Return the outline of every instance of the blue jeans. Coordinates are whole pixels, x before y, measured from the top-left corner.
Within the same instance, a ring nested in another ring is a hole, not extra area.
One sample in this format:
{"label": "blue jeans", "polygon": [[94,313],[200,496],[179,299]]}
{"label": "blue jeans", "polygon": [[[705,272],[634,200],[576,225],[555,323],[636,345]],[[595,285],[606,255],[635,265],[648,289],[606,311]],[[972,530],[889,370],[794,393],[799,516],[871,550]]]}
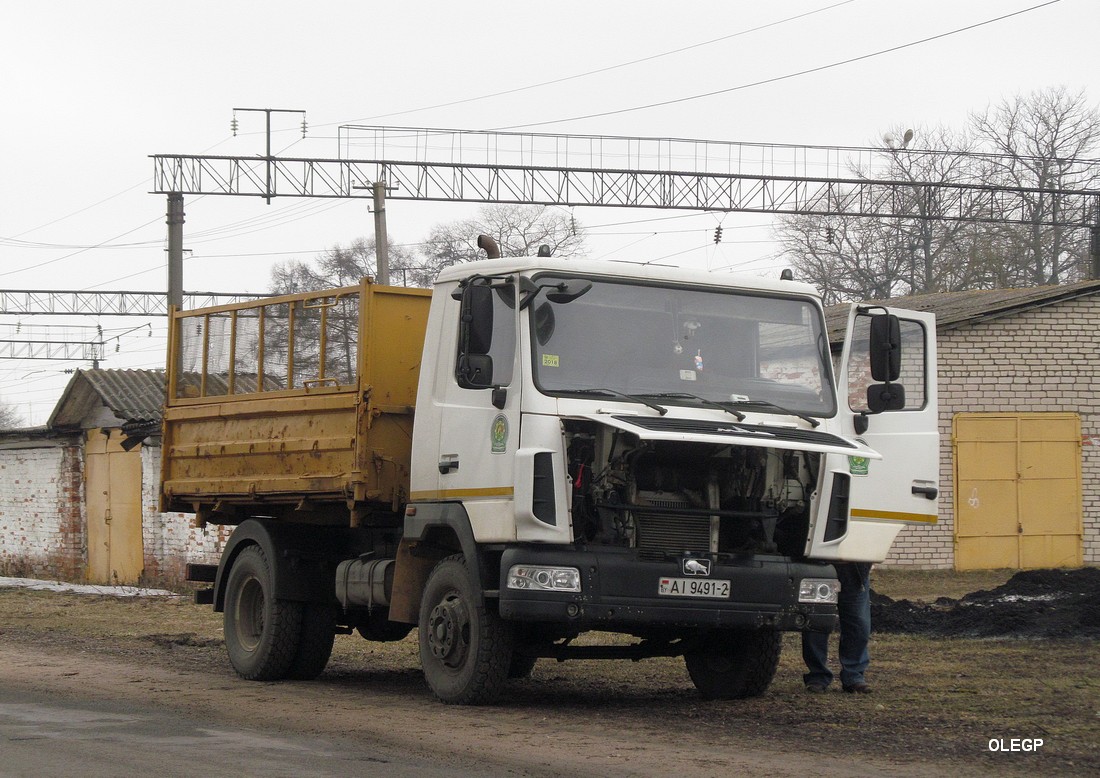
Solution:
{"label": "blue jeans", "polygon": [[[869,652],[868,647],[871,628],[869,586],[869,566],[863,566],[858,571],[851,565],[852,571],[837,571],[842,584],[838,599],[840,680],[843,686],[847,687],[864,682],[864,674],[869,664]],[[827,663],[828,655],[829,633],[802,632],[802,648],[803,658],[808,671],[803,676],[804,683],[828,686],[834,676]]]}

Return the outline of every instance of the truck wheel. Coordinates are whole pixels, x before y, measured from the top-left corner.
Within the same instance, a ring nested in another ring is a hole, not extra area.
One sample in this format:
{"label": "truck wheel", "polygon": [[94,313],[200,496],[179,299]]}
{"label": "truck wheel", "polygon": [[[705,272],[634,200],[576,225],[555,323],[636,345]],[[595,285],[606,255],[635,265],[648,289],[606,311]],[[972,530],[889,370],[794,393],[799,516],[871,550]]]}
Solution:
{"label": "truck wheel", "polygon": [[300,636],[296,653],[288,671],[286,677],[295,680],[313,680],[323,672],[330,658],[335,636],[335,610],[333,606],[321,603],[304,603]]}
{"label": "truck wheel", "polygon": [[226,583],[224,622],[224,636],[231,664],[240,677],[250,680],[276,680],[286,676],[297,654],[301,630],[303,603],[278,600],[274,598],[274,583],[266,555],[258,545],[251,545],[241,551],[234,561]]}
{"label": "truck wheel", "polygon": [[758,696],[766,690],[776,672],[782,646],[780,632],[763,628],[762,630],[735,630],[719,632],[707,637],[705,649],[685,654],[685,661],[691,680],[705,699],[736,699]]}
{"label": "truck wheel", "polygon": [[443,560],[433,570],[425,586],[419,614],[419,653],[426,681],[437,698],[446,703],[461,704],[482,704],[491,702],[497,698],[507,679],[512,656],[513,637],[511,628],[495,613],[486,608],[470,576],[464,558],[459,554]]}

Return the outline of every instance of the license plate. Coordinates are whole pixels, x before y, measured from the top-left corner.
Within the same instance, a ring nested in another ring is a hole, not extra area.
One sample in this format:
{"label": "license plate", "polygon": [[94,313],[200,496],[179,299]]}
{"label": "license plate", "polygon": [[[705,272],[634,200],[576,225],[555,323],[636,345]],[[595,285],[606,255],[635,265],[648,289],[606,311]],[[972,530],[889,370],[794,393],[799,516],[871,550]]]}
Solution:
{"label": "license plate", "polygon": [[730,581],[704,578],[660,578],[658,595],[667,596],[696,597],[722,599],[728,599],[730,594]]}

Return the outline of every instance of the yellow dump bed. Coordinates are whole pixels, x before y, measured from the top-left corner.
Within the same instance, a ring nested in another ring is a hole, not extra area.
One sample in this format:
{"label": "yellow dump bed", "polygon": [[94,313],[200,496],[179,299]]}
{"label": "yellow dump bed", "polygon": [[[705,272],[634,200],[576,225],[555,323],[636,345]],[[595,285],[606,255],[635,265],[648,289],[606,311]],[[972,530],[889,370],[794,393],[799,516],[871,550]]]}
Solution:
{"label": "yellow dump bed", "polygon": [[194,511],[204,520],[233,524],[248,515],[293,516],[297,519],[357,524],[375,511],[395,511],[407,497],[413,415],[430,295],[428,290],[378,286],[366,278],[361,285],[171,313],[168,365],[168,393],[163,426],[162,510]]}

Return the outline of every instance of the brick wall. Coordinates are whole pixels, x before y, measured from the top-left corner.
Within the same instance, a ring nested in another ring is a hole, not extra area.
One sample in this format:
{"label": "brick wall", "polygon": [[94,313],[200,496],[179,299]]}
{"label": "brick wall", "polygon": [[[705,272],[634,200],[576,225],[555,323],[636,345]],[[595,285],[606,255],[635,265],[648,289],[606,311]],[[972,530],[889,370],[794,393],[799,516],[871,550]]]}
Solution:
{"label": "brick wall", "polygon": [[[87,541],[84,490],[84,457],[80,434],[63,440],[10,443],[0,450],[0,575],[72,581],[84,581],[87,567]],[[210,525],[203,530],[193,527],[193,514],[158,512],[160,447],[142,446],[143,582],[172,586],[183,582],[186,563],[216,564],[233,528]]]}
{"label": "brick wall", "polygon": [[948,568],[954,566],[953,517],[954,481],[951,441],[952,420],[956,414],[975,412],[1025,413],[1036,412],[1074,412],[1081,416],[1082,449],[1082,505],[1085,564],[1100,565],[1100,362],[1100,295],[1054,304],[998,319],[938,332],[941,456],[939,522],[931,526],[907,526],[899,536],[886,564]]}
{"label": "brick wall", "polygon": [[193,525],[194,515],[189,513],[162,513],[158,511],[160,479],[161,448],[157,446],[142,446],[142,475],[143,535],[145,578],[163,584],[174,585],[183,581],[186,563],[217,564],[225,544],[234,528],[212,524],[200,530]]}
{"label": "brick wall", "polygon": [[82,449],[78,436],[70,439],[28,442],[23,446],[0,449],[0,575],[74,581],[84,579],[87,558],[83,492],[83,462]]}

